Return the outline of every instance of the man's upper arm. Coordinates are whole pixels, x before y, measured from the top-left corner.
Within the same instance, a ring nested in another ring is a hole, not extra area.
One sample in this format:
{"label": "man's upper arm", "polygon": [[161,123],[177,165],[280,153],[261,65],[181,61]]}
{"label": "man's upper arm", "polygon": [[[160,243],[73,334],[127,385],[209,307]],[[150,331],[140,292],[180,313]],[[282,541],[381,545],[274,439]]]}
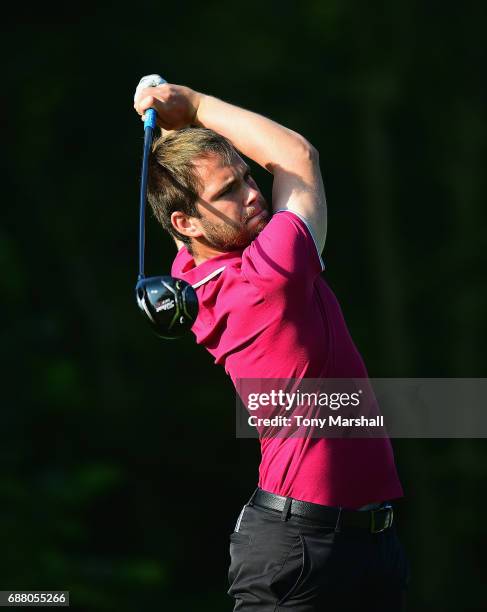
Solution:
{"label": "man's upper arm", "polygon": [[325,192],[319,164],[319,154],[309,143],[305,143],[296,156],[292,169],[282,167],[275,165],[269,168],[274,176],[272,201],[273,211],[289,210],[295,213],[305,221],[313,234],[319,253],[323,250],[326,238],[327,224],[327,216]]}

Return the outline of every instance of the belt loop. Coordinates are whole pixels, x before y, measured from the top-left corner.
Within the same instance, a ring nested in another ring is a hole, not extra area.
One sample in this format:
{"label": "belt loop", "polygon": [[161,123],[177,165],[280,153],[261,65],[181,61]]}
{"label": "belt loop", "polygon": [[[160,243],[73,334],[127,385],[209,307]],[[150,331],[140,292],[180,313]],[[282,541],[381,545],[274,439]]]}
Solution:
{"label": "belt loop", "polygon": [[334,530],[336,534],[337,533],[340,533],[341,530],[339,525],[342,511],[342,507],[339,507],[339,510],[337,519]]}
{"label": "belt loop", "polygon": [[247,503],[246,505],[249,506],[253,506],[253,500],[259,489],[259,487],[257,487],[253,493],[251,497]]}
{"label": "belt loop", "polygon": [[288,497],[285,502],[284,507],[281,514],[281,521],[285,521],[289,518],[288,517],[291,507],[292,502],[292,498]]}

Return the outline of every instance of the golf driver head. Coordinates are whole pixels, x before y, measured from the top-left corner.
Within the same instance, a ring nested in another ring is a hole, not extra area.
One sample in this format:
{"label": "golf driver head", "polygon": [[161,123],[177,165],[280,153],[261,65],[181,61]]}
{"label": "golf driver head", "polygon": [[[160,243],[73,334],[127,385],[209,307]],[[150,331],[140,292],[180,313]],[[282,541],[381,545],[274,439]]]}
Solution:
{"label": "golf driver head", "polygon": [[196,319],[199,310],[196,292],[186,281],[168,276],[143,278],[136,283],[136,295],[138,306],[157,335],[164,339],[176,339],[181,337],[190,330]]}

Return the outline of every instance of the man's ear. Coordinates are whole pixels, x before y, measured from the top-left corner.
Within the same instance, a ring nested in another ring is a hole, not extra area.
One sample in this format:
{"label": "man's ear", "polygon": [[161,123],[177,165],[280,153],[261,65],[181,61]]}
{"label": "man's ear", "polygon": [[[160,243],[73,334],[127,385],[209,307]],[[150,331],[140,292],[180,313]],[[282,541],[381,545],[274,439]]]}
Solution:
{"label": "man's ear", "polygon": [[192,238],[196,238],[202,236],[203,234],[199,221],[196,217],[192,217],[180,211],[174,211],[171,215],[171,222],[173,227],[181,234],[188,237]]}

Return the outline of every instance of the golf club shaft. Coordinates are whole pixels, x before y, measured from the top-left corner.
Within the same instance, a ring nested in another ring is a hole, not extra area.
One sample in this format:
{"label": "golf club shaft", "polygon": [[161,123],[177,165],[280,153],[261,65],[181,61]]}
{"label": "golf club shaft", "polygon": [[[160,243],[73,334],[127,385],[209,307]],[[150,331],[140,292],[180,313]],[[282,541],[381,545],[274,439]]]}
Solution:
{"label": "golf club shaft", "polygon": [[153,138],[153,131],[156,125],[156,113],[154,109],[150,108],[145,112],[144,131],[144,142],[142,170],[140,188],[140,206],[139,229],[139,269],[138,280],[144,278],[145,254],[145,222],[146,200],[149,156]]}

